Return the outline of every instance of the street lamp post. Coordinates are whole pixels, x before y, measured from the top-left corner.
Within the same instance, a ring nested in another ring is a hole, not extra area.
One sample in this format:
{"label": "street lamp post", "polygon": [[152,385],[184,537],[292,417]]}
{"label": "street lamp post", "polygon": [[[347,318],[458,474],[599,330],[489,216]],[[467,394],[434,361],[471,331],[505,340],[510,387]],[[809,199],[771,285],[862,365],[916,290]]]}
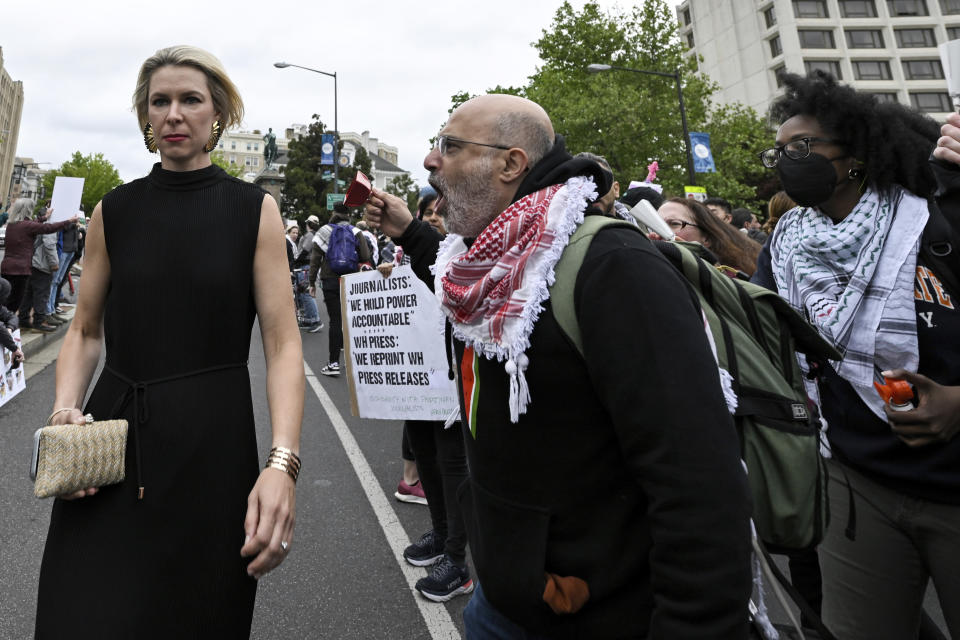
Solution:
{"label": "street lamp post", "polygon": [[590,64],[587,68],[588,73],[598,73],[611,70],[635,72],[636,73],[661,76],[672,78],[676,84],[684,141],[689,184],[692,186],[696,185],[696,181],[693,160],[691,144],[685,110],[681,81],[681,75],[679,69],[671,73],[614,66],[605,64]]}
{"label": "street lamp post", "polygon": [[284,62],[275,62],[274,67],[281,68],[294,67],[332,77],[334,81],[334,134],[335,138],[334,145],[334,194],[339,194],[339,186],[338,169],[339,165],[338,148],[339,140],[338,117],[337,112],[338,108],[337,87],[337,72],[331,73],[290,63]]}

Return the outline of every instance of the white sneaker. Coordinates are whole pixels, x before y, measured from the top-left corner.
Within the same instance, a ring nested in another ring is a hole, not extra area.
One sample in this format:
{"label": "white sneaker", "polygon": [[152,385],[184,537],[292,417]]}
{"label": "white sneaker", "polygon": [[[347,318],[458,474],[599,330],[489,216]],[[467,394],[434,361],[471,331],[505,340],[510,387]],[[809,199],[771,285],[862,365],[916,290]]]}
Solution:
{"label": "white sneaker", "polygon": [[340,373],[340,368],[338,363],[330,363],[320,370],[321,375],[335,377],[339,377]]}

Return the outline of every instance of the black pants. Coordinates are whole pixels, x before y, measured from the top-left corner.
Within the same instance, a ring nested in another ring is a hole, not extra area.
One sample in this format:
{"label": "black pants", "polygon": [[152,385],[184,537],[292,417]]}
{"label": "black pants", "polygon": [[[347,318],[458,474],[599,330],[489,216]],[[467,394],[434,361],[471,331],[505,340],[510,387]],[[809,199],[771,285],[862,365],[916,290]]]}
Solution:
{"label": "black pants", "polygon": [[50,293],[52,274],[31,267],[31,272],[24,293],[24,298],[18,311],[21,328],[30,326],[30,311],[32,307],[34,313],[33,318],[33,324],[37,325],[45,322]]}
{"label": "black pants", "polygon": [[427,499],[433,528],[437,535],[445,540],[445,551],[456,564],[463,565],[466,557],[466,533],[463,519],[456,493],[459,486],[467,477],[467,467],[462,427],[457,423],[445,429],[442,422],[406,420],[405,430],[417,464],[420,481]]}
{"label": "black pants", "polygon": [[4,274],[3,277],[9,281],[11,286],[11,290],[7,302],[5,306],[12,312],[17,312],[21,304],[30,275],[12,275]]}
{"label": "black pants", "polygon": [[328,363],[338,363],[343,346],[343,340],[339,278],[325,278],[321,280],[324,302],[329,318],[328,340],[329,354]]}
{"label": "black pants", "polygon": [[401,456],[404,461],[415,462],[415,456],[410,445],[405,422],[403,433],[401,447]]}

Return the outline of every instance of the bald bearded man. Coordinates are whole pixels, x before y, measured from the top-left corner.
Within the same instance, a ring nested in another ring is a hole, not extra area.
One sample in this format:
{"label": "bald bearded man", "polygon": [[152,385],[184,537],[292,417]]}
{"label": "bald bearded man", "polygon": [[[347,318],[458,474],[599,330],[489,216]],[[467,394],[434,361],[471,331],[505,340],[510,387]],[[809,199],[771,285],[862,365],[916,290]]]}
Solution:
{"label": "bald bearded man", "polygon": [[681,277],[644,235],[626,228],[605,228],[594,237],[574,283],[575,310],[582,335],[582,356],[560,328],[551,308],[550,289],[556,263],[585,213],[602,213],[589,205],[610,189],[612,176],[589,159],[571,157],[541,106],[513,95],[488,95],[469,100],[453,112],[424,161],[449,233],[444,241],[430,226],[413,219],[402,200],[375,189],[366,210],[367,219],[403,246],[418,275],[434,288],[452,333],[451,370],[456,370],[470,477],[459,492],[479,584],[463,615],[468,638],[746,638],[749,590],[749,502],[737,437],[726,407],[700,313]]}

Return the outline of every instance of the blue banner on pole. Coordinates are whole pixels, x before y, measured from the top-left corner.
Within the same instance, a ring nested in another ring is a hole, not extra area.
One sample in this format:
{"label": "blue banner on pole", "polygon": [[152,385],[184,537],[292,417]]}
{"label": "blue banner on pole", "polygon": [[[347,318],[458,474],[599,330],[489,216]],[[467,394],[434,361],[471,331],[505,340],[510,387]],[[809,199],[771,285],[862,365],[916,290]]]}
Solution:
{"label": "blue banner on pole", "polygon": [[334,165],[334,134],[322,134],[321,139],[321,158],[320,165]]}
{"label": "blue banner on pole", "polygon": [[698,173],[717,172],[712,154],[710,143],[710,134],[698,132],[690,132],[690,142],[693,153],[694,171]]}

